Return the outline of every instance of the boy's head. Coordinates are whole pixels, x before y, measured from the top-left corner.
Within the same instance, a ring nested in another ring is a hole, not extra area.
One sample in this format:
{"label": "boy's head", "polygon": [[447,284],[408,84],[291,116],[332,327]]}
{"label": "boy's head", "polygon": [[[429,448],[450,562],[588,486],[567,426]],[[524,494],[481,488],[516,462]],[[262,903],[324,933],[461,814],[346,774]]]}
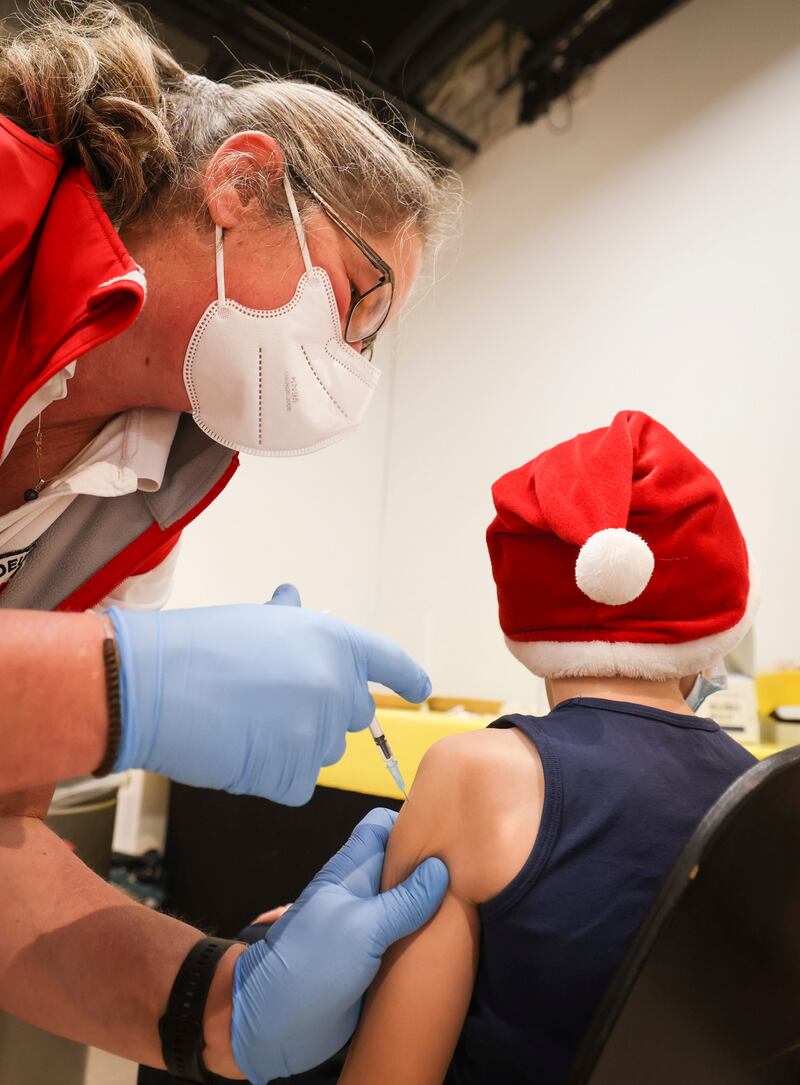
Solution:
{"label": "boy's head", "polygon": [[678,679],[701,671],[737,645],[752,624],[756,601],[746,545],[728,500],[714,474],[664,427],[641,412],[619,412],[609,427],[582,434],[547,451],[499,479],[492,488],[497,514],[486,535],[497,589],[501,625],[511,652],[536,674],[548,678],[591,676],[640,678],[657,681]]}

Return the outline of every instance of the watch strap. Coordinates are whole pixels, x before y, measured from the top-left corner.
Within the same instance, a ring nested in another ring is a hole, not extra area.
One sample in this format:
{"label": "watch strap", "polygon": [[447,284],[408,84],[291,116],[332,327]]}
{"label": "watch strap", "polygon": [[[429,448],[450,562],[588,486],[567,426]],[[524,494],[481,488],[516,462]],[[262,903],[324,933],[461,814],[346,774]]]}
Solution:
{"label": "watch strap", "polygon": [[159,1033],[161,1040],[163,1057],[168,1073],[174,1077],[187,1082],[207,1083],[210,1079],[202,1058],[205,1043],[203,1033],[203,1020],[208,993],[220,959],[230,947],[239,943],[233,940],[205,937],[193,946],[177,973],[164,1014],[159,1021]]}
{"label": "watch strap", "polygon": [[112,770],[118,756],[121,739],[121,708],[119,655],[115,637],[108,636],[104,639],[102,648],[105,676],[106,698],[109,722],[105,755],[102,761],[92,775],[96,777],[107,776]]}

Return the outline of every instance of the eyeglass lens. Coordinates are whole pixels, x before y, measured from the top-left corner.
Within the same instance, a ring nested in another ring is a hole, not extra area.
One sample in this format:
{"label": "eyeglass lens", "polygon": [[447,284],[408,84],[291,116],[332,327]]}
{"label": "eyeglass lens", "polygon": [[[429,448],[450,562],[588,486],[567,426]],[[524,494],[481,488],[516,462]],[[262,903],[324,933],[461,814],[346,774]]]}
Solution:
{"label": "eyeglass lens", "polygon": [[346,333],[346,340],[350,343],[357,343],[368,339],[376,334],[385,320],[392,304],[393,284],[388,281],[379,284],[360,298],[356,303],[350,313]]}

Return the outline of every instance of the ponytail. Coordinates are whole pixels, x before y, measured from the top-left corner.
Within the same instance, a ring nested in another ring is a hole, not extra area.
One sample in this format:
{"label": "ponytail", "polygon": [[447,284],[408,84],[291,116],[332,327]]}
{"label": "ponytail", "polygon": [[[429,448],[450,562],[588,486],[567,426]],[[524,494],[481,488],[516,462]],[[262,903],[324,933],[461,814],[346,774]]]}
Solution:
{"label": "ponytail", "polygon": [[25,17],[23,28],[0,46],[0,112],[30,134],[60,147],[67,160],[84,165],[112,221],[118,226],[134,218],[149,192],[169,181],[176,168],[176,155],[164,118],[164,88],[181,83],[186,75],[175,59],[117,5],[105,2],[51,4],[36,0]]}

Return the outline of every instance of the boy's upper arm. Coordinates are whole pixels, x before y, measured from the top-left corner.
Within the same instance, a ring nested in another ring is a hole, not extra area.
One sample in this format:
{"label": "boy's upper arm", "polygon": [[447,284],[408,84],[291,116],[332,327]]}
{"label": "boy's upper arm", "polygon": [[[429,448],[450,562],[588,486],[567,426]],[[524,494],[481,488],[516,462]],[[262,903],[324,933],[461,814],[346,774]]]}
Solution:
{"label": "boy's upper arm", "polygon": [[441,1085],[463,1024],[475,975],[479,929],[476,908],[457,894],[459,880],[449,840],[450,817],[439,813],[438,797],[451,785],[437,767],[438,758],[428,754],[390,838],[383,873],[383,890],[399,885],[423,858],[439,854],[451,868],[451,885],[438,913],[419,931],[391,947],[368,994],[359,1026],[352,1043],[339,1085],[372,1085],[379,1079],[382,1085]]}
{"label": "boy's upper arm", "polygon": [[431,747],[422,761],[409,796],[389,840],[383,878],[383,889],[391,888],[409,875],[419,861],[432,855],[442,858],[450,869],[451,889],[468,903],[479,904],[490,899],[504,888],[525,862],[535,842],[543,805],[544,783],[539,754],[525,737],[515,730],[493,730],[450,736]]}
{"label": "boy's upper arm", "polygon": [[[401,883],[421,860],[436,854],[446,862],[450,871],[450,888],[437,915],[421,930],[390,948],[369,994],[339,1085],[371,1085],[378,1078],[383,1085],[440,1085],[452,1057],[469,1004],[477,966],[480,929],[476,904],[492,895],[497,878],[504,879],[521,846],[503,848],[512,842],[509,829],[521,821],[508,800],[509,781],[535,786],[535,773],[520,755],[518,740],[494,731],[481,740],[478,735],[453,736],[432,747],[423,760],[410,795],[390,837],[383,874],[384,890]],[[506,857],[499,869],[494,858],[499,840]],[[519,789],[512,786],[518,805]],[[532,839],[522,844],[529,852]]]}
{"label": "boy's upper arm", "polygon": [[[446,743],[439,743],[428,750],[421,762],[407,801],[403,806],[388,843],[382,881],[382,890],[392,888],[406,878],[420,861],[434,855],[442,859],[451,867],[454,845],[452,820],[454,793],[460,790],[458,777],[463,770],[460,758],[450,759],[445,749]],[[458,870],[451,872],[451,891],[459,879]]]}

